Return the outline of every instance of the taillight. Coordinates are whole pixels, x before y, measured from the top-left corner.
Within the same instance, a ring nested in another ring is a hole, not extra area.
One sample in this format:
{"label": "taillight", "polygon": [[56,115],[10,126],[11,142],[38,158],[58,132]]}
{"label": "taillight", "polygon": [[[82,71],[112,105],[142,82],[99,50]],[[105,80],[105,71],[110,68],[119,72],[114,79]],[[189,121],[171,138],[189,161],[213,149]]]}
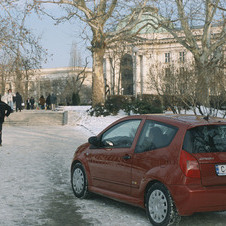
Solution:
{"label": "taillight", "polygon": [[181,152],[180,159],[180,165],[181,169],[185,175],[186,176],[192,178],[200,178],[200,173],[199,164],[195,157],[194,157],[186,151],[182,150]]}

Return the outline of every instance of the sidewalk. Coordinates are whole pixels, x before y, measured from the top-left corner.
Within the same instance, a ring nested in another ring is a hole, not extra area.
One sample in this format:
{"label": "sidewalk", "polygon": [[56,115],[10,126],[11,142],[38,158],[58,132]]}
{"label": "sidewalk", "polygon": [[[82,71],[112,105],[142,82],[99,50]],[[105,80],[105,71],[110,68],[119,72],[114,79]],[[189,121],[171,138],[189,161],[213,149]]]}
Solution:
{"label": "sidewalk", "polygon": [[68,112],[66,111],[60,111],[42,110],[21,110],[23,111],[19,112],[14,111],[14,112],[10,114],[10,116],[5,118],[5,122],[4,125],[8,125],[15,126],[13,125],[32,126],[48,125],[52,126],[61,125],[66,125],[68,120]]}

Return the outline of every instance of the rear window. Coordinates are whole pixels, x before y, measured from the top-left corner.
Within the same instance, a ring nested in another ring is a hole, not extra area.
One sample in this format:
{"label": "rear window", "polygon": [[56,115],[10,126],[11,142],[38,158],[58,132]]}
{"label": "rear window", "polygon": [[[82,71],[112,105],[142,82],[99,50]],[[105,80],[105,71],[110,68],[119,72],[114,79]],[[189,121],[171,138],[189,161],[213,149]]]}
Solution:
{"label": "rear window", "polygon": [[183,149],[188,152],[191,153],[203,153],[222,152],[226,152],[226,125],[210,125],[208,126],[201,126],[193,128],[187,131],[184,141],[183,145]]}

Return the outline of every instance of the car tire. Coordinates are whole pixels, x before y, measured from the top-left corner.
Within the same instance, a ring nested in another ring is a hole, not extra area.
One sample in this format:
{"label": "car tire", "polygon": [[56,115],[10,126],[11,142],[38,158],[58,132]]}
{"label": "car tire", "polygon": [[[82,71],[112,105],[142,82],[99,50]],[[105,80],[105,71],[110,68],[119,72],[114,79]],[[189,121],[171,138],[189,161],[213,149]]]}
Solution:
{"label": "car tire", "polygon": [[149,189],[146,196],[146,209],[148,217],[152,225],[157,226],[165,226],[175,224],[173,225],[178,224],[180,220],[180,216],[178,214],[172,198],[169,192],[165,186],[163,184],[159,183],[154,183]]}
{"label": "car tire", "polygon": [[81,163],[76,163],[73,168],[72,170],[71,177],[71,181],[72,187],[74,194],[77,198],[87,198],[88,194],[89,196],[88,188],[88,184],[86,174],[84,168]]}

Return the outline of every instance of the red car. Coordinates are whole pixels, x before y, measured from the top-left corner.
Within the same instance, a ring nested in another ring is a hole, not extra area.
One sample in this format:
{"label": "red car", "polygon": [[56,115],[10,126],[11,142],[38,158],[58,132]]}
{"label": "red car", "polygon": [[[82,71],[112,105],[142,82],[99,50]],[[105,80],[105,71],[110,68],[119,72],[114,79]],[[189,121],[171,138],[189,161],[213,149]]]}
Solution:
{"label": "red car", "polygon": [[76,197],[81,198],[85,198],[90,193],[97,193],[121,201],[145,208],[150,221],[154,225],[168,225],[173,224],[179,221],[181,216],[191,215],[195,212],[214,211],[219,211],[226,210],[226,121],[222,119],[199,116],[175,115],[142,115],[138,116],[129,116],[119,120],[108,127],[96,137],[89,138],[89,142],[80,146],[76,151],[71,166],[71,180],[73,191]]}

